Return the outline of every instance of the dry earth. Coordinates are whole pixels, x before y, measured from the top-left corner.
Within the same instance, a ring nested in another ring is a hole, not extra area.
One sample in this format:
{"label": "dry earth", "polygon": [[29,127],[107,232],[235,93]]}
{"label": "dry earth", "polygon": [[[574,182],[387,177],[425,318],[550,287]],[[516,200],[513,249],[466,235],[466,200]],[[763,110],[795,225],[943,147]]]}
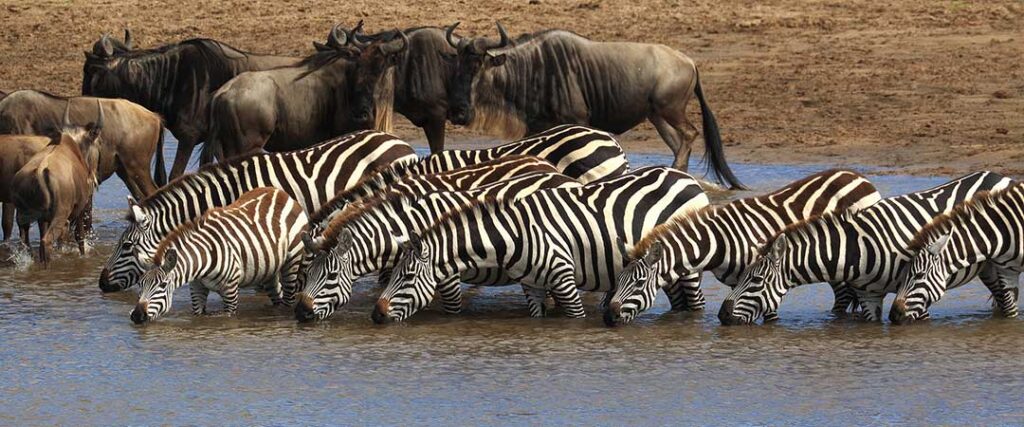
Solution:
{"label": "dry earth", "polygon": [[[69,1],[7,1],[0,3],[0,89],[36,88],[70,96],[80,91],[82,53],[103,33],[132,28],[138,45],[148,47],[199,36],[219,39],[245,50],[300,55],[311,52],[311,41],[323,39],[333,22],[351,25],[365,18],[369,30],[418,25],[444,25],[459,19],[463,33],[493,34],[493,20],[501,20],[512,33],[558,27],[601,40],[629,40],[662,43],[678,48],[696,59],[709,100],[722,128],[730,160],[762,162],[886,166],[902,173],[950,174],[985,168],[1020,176],[1024,173],[1024,7],[1022,0],[969,2],[960,0],[879,2],[863,0],[675,1],[632,2],[604,0],[453,1],[440,3],[396,1],[193,1],[162,2],[77,0]],[[628,151],[668,152],[650,125],[643,125],[621,138]],[[452,128],[454,144],[476,143],[482,136]],[[422,134],[405,122],[396,131],[411,140],[422,141]],[[695,123],[700,123],[695,101],[690,109]]]}

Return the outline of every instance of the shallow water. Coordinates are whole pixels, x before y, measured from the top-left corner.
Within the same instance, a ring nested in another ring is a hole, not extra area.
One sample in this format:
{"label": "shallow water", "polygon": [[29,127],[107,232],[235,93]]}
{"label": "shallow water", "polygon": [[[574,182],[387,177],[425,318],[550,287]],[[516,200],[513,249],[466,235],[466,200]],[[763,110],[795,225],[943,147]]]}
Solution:
{"label": "shallow water", "polygon": [[[595,310],[584,320],[526,318],[523,298],[515,287],[468,291],[471,296],[464,314],[451,317],[429,310],[400,325],[375,326],[368,317],[375,290],[368,280],[359,287],[352,303],[327,323],[298,326],[288,311],[269,308],[266,297],[245,293],[238,317],[191,318],[186,288],[179,291],[171,314],[151,325],[136,328],[127,317],[136,294],[101,295],[95,278],[120,231],[125,189],[116,178],[104,184],[97,198],[95,251],[87,257],[60,255],[48,271],[33,267],[0,269],[0,424],[560,424],[896,424],[1024,424],[1024,410],[1018,406],[1024,381],[1021,320],[992,318],[984,288],[976,283],[952,292],[932,309],[933,320],[905,328],[832,318],[828,313],[833,298],[827,286],[805,286],[792,291],[780,312],[782,321],[768,326],[722,328],[714,316],[727,289],[707,277],[708,309],[699,313],[672,313],[662,296],[655,308],[627,327],[606,329]],[[735,164],[737,175],[760,192],[825,168],[820,166],[766,166]],[[933,186],[953,177],[869,176],[885,196]],[[633,156],[633,166],[667,163],[665,156]]]}

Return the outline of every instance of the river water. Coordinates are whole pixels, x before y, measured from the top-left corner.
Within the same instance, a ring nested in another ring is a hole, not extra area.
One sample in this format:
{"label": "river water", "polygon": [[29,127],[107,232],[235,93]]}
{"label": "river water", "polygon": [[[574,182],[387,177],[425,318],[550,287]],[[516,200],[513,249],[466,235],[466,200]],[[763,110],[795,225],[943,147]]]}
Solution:
{"label": "river water", "polygon": [[[459,317],[426,310],[404,324],[376,326],[368,315],[376,293],[368,280],[358,287],[351,303],[327,323],[298,325],[289,311],[270,308],[266,297],[244,293],[238,317],[191,318],[186,288],[179,290],[172,313],[151,325],[135,327],[127,317],[136,293],[102,295],[96,285],[97,274],[122,229],[125,187],[115,178],[103,185],[96,199],[97,238],[91,255],[60,254],[48,270],[26,264],[0,270],[0,425],[186,424],[277,425],[449,424],[610,425],[954,424],[1021,425],[1024,421],[1022,403],[1024,330],[1019,319],[992,318],[984,286],[976,283],[954,291],[932,308],[932,321],[901,327],[834,318],[828,312],[833,298],[827,285],[805,286],[792,291],[780,311],[781,321],[767,326],[721,327],[714,316],[727,288],[706,277],[707,310],[697,313],[671,313],[662,295],[656,307],[625,328],[604,328],[591,295],[587,319],[529,319],[521,293],[516,287],[469,291],[470,304]],[[757,191],[769,190],[826,167],[734,164],[736,173]],[[936,186],[950,177],[910,177],[866,172],[885,196]],[[668,156],[633,156],[633,166],[668,163]]]}

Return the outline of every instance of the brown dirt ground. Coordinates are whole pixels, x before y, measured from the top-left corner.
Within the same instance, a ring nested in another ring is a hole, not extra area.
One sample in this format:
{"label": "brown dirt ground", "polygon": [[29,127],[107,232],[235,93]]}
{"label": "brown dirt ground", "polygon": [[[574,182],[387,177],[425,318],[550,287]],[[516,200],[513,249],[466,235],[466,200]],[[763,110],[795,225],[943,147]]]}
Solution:
{"label": "brown dirt ground", "polygon": [[[253,0],[150,2],[97,0],[15,1],[0,3],[0,89],[36,88],[70,96],[80,89],[82,53],[103,33],[132,28],[138,46],[153,46],[199,36],[215,38],[246,50],[301,55],[311,51],[310,41],[323,39],[333,22],[348,25],[365,18],[368,30],[419,25],[444,25],[461,19],[464,34],[493,34],[493,20],[501,20],[511,33],[562,27],[599,40],[629,40],[670,44],[696,59],[707,95],[720,124],[730,161],[886,166],[910,174],[953,174],[984,168],[1024,176],[1024,7],[1022,0],[970,2],[961,0],[906,0],[883,6],[872,0],[659,0],[643,2],[596,0],[453,1],[438,3],[398,1],[263,1]],[[645,124],[621,137],[627,151],[668,152],[650,125]],[[453,128],[451,137],[458,146],[481,140],[481,135]],[[412,141],[422,142],[422,134],[405,121],[395,131]],[[691,113],[699,127],[696,102],[692,102]]]}

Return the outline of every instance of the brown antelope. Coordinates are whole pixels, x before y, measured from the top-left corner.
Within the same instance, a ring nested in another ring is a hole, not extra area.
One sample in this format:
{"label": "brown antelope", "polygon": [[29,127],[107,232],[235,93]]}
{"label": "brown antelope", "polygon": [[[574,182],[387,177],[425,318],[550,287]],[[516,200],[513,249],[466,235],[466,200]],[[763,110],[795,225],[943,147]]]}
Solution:
{"label": "brown antelope", "polygon": [[80,254],[84,254],[85,223],[89,220],[92,195],[96,185],[95,167],[99,156],[97,148],[103,125],[104,114],[101,106],[97,102],[98,116],[97,122],[82,127],[70,126],[70,102],[65,111],[62,133],[28,161],[15,175],[10,186],[14,196],[14,203],[18,213],[17,218],[22,241],[29,246],[28,230],[32,221],[38,222],[40,237],[40,260],[47,264],[49,260],[48,251],[54,240],[62,238],[66,234],[68,221],[75,223],[74,237],[78,244]]}
{"label": "brown antelope", "polygon": [[43,136],[21,135],[0,135],[0,203],[2,203],[2,220],[3,240],[9,240],[12,236],[15,210],[13,202],[14,196],[10,185],[15,174],[36,154],[48,145],[51,139]]}

